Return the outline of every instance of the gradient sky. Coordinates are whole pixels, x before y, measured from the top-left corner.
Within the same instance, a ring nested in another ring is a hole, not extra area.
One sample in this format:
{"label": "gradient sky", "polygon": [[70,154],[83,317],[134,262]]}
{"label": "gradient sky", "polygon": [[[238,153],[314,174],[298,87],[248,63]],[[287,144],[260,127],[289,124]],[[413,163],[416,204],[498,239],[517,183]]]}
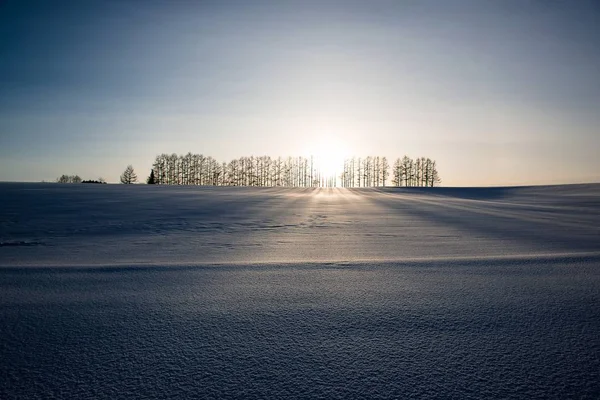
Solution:
{"label": "gradient sky", "polygon": [[444,186],[562,183],[600,181],[600,3],[593,1],[514,0],[366,1],[199,1],[44,1],[0,0],[0,180],[34,181],[51,180],[63,174],[78,174],[85,179],[101,177],[115,183],[127,164],[133,164],[140,177],[147,176],[157,153],[203,153],[223,161],[246,155],[307,155],[325,138],[355,155],[424,156],[437,160]]}

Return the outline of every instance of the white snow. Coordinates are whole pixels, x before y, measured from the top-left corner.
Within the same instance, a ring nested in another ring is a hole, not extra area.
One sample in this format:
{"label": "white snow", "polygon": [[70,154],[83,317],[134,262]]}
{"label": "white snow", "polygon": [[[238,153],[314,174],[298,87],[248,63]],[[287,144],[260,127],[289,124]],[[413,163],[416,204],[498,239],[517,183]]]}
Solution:
{"label": "white snow", "polygon": [[0,233],[0,266],[183,265],[271,262],[342,261],[399,261],[415,259],[546,255],[600,251],[600,185],[582,185],[547,187],[458,189],[447,188],[427,189],[292,189],[94,185],[22,184],[1,184],[2,203]]}
{"label": "white snow", "polygon": [[30,184],[0,183],[0,338],[0,398],[212,398],[217,397],[258,398],[540,398],[597,397],[600,387],[600,184],[513,188],[309,189]]}

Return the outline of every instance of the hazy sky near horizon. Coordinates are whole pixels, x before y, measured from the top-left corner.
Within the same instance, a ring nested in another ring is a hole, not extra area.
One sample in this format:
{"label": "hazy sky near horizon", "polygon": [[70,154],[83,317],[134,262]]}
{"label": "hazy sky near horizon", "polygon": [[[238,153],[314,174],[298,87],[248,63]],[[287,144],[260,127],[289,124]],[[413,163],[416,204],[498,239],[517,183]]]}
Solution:
{"label": "hazy sky near horizon", "polygon": [[344,152],[357,155],[424,156],[437,160],[444,186],[564,183],[600,180],[600,4],[596,1],[544,1],[540,0],[338,1],[153,1],[40,1],[0,0],[0,180],[36,181],[51,180],[64,173],[116,182],[127,164],[133,164],[141,179],[148,175],[155,156],[160,153],[201,153],[225,161],[245,155],[287,156],[312,153],[323,139],[337,144]]}

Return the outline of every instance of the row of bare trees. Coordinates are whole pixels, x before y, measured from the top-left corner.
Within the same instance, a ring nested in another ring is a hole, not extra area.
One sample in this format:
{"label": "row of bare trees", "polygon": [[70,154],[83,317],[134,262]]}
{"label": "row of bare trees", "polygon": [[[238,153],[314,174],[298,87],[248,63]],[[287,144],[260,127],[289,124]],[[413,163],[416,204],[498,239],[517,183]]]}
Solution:
{"label": "row of bare trees", "polygon": [[324,172],[315,157],[283,157],[272,158],[268,156],[244,157],[221,163],[209,156],[189,153],[182,155],[172,154],[161,154],[156,157],[152,171],[152,181],[157,184],[178,185],[250,186],[323,187],[364,187],[385,186],[391,183],[395,186],[433,186],[440,183],[435,163],[429,159],[419,158],[415,160],[405,157],[396,161],[392,172],[393,178],[390,183],[390,167],[386,157],[371,156],[362,158],[353,157],[346,159],[336,172]]}
{"label": "row of bare trees", "polygon": [[345,159],[343,165],[343,171],[340,177],[340,185],[343,187],[371,187],[386,186],[389,182],[389,172],[390,170],[388,161],[386,157],[372,156],[362,158],[356,157]]}
{"label": "row of bare trees", "polygon": [[[343,171],[340,177],[340,185],[343,187],[369,187],[388,186],[390,175],[390,169],[388,161],[386,157],[371,156],[362,158],[353,157],[344,160]],[[441,180],[435,161],[424,157],[413,159],[406,156],[395,160],[392,170],[391,186],[399,186],[413,187],[432,187],[440,184]]]}
{"label": "row of bare trees", "polygon": [[398,159],[394,162],[393,169],[393,173],[392,186],[404,186],[431,187],[439,185],[441,183],[441,179],[437,169],[436,161],[424,157],[412,159],[405,155],[402,159]]}
{"label": "row of bare trees", "polygon": [[195,185],[252,186],[276,186],[305,187],[335,185],[332,180],[322,174],[315,161],[314,157],[302,157],[272,158],[268,156],[250,157],[243,157],[232,160],[228,163],[221,163],[209,156],[189,153],[185,155],[169,154],[162,154],[157,156],[153,165],[154,176],[156,184]]}

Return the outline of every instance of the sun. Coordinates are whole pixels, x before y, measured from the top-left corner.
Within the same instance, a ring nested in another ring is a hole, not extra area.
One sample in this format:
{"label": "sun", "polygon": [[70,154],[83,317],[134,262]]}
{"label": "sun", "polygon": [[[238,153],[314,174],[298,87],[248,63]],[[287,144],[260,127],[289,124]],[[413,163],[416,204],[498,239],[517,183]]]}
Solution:
{"label": "sun", "polygon": [[343,172],[344,160],[346,155],[343,147],[340,142],[331,138],[323,138],[316,143],[313,151],[316,161],[317,168],[319,169],[321,176],[328,178],[336,178]]}

